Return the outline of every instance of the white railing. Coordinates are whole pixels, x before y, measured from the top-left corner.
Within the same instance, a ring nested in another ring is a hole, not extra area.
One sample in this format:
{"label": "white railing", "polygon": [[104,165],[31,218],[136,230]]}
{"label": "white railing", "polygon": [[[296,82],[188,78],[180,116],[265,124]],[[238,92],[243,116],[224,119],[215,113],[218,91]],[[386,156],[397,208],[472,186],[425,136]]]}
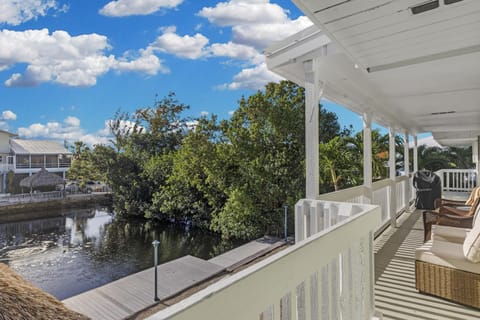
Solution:
{"label": "white railing", "polygon": [[2,163],[1,165],[0,163],[0,172],[4,172],[13,171],[15,170],[15,165],[13,164]]}
{"label": "white railing", "polygon": [[391,217],[390,216],[390,191],[392,183],[390,179],[384,179],[386,180],[379,181],[372,184],[372,199],[371,203],[379,206],[381,211],[381,225],[385,224],[389,222]]}
{"label": "white railing", "polygon": [[319,195],[316,200],[333,201],[341,202],[358,203],[366,203],[367,196],[368,190],[363,186],[359,186],[328,193]]}
{"label": "white railing", "polygon": [[380,223],[380,210],[377,206],[339,203],[314,200],[301,200],[296,204],[297,210],[304,213],[304,221],[313,221],[313,225],[308,223],[308,234],[306,238],[292,246],[248,268],[218,282],[174,305],[149,317],[148,320],[217,319],[241,320],[256,319],[268,320],[351,319],[364,320],[374,318],[374,307],[373,290],[374,286],[373,237],[374,226]]}
{"label": "white railing", "polygon": [[380,230],[400,213],[408,208],[414,197],[412,182],[412,177],[404,176],[399,176],[393,181],[389,179],[373,182],[371,191],[364,186],[359,186],[347,189],[320,195],[316,198],[319,200],[344,202],[353,203],[370,203],[379,206],[381,211],[381,224],[377,227]]}
{"label": "white railing", "polygon": [[54,199],[63,198],[64,196],[63,191],[52,191],[50,192],[27,193],[17,194],[4,194],[0,196],[0,205],[7,205],[20,203],[24,203],[44,201],[48,199]]}
{"label": "white railing", "polygon": [[442,183],[442,192],[470,192],[474,187],[478,185],[477,178],[476,169],[443,169],[435,172],[439,176]]}

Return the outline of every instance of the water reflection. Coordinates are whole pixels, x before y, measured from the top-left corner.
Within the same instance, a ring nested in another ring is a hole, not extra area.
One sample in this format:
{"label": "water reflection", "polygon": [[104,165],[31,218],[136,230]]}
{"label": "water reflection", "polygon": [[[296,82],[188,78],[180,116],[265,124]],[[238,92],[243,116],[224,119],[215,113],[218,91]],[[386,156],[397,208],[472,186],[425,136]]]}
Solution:
{"label": "water reflection", "polygon": [[6,263],[25,278],[60,299],[66,298],[152,266],[153,256],[152,241],[157,238],[160,242],[159,251],[159,261],[162,263],[188,254],[207,259],[231,248],[239,244],[225,242],[215,235],[192,229],[187,230],[177,226],[157,224],[141,221],[118,221],[109,210],[104,208],[91,208],[65,212],[63,217],[4,224],[0,224],[0,262]]}

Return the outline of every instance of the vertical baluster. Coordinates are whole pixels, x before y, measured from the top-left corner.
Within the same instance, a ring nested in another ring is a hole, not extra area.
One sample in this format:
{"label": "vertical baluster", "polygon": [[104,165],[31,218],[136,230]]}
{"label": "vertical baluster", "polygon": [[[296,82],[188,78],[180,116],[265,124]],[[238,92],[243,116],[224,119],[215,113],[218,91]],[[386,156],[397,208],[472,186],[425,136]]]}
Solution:
{"label": "vertical baluster", "polygon": [[310,306],[311,320],[319,320],[319,312],[318,314],[319,309],[318,302],[319,304],[318,283],[318,272],[317,272],[310,276]]}
{"label": "vertical baluster", "polygon": [[300,283],[296,288],[296,315],[297,315],[296,319],[299,320],[306,320],[306,307],[305,286],[305,282]]}
{"label": "vertical baluster", "polygon": [[318,225],[318,215],[317,204],[319,203],[314,203],[314,204],[310,206],[309,217],[309,223],[310,235],[313,235],[319,232]]}
{"label": "vertical baluster", "polygon": [[346,251],[340,254],[340,272],[342,281],[341,282],[341,300],[340,298],[341,305],[342,319],[353,319],[352,305],[353,301],[353,269],[359,266],[353,266],[351,258],[352,252],[350,247]]}
{"label": "vertical baluster", "polygon": [[260,320],[274,320],[274,310],[273,306],[269,306],[266,310],[261,313],[259,317]]}
{"label": "vertical baluster", "polygon": [[330,301],[331,299],[330,292],[331,294],[331,284],[332,280],[330,275],[330,271],[331,265],[327,264],[321,267],[320,274],[320,284],[321,292],[320,290],[321,295],[320,299],[321,314],[320,312],[321,318],[326,320],[333,319],[331,312],[332,310]]}
{"label": "vertical baluster", "polygon": [[369,291],[365,295],[366,299],[365,304],[368,308],[367,313],[369,318],[372,315],[375,309],[374,291],[375,281],[374,256],[374,251],[373,242],[374,236],[373,231],[370,231],[368,237],[366,245],[366,250],[365,254],[366,260],[366,264],[364,270],[368,273],[366,277],[366,283],[364,283],[365,291]]}
{"label": "vertical baluster", "polygon": [[324,207],[323,203],[319,202],[317,202],[316,205],[317,223],[317,229],[319,232],[325,229],[324,220],[325,220],[324,213]]}
{"label": "vertical baluster", "polygon": [[280,303],[280,320],[292,320],[292,304],[291,293],[287,294],[281,298]]}
{"label": "vertical baluster", "polygon": [[331,295],[330,301],[331,315],[331,319],[340,319],[340,292],[339,288],[341,285],[341,280],[339,270],[339,256],[331,262],[330,274],[331,278],[331,291],[330,295]]}

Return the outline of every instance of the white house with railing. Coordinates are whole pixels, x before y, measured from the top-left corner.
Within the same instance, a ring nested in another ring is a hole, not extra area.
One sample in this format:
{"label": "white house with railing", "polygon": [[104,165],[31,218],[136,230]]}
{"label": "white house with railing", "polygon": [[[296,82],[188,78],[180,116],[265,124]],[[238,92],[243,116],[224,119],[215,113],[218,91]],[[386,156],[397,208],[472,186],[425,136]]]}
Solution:
{"label": "white house with railing", "polygon": [[42,140],[36,140],[18,139],[16,134],[0,130],[0,173],[2,180],[2,192],[5,192],[6,176],[10,171],[16,174],[26,174],[30,175],[37,172],[44,167],[47,171],[56,173],[60,175],[64,178],[71,165],[72,153],[60,144],[54,141]]}
{"label": "white house with railing", "polygon": [[[480,0],[405,0],[393,1],[293,0],[295,4],[311,19],[314,25],[265,50],[266,60],[270,70],[304,87],[306,98],[305,112],[306,148],[306,199],[300,199],[295,208],[295,245],[216,283],[178,303],[151,316],[149,320],[168,319],[260,319],[264,320],[377,319],[383,317],[376,309],[374,245],[374,237],[384,229],[395,230],[399,214],[409,211],[416,192],[412,187],[411,172],[418,171],[417,135],[428,131],[442,145],[473,146],[473,158],[476,168],[472,170],[439,172],[445,191],[467,191],[477,183],[470,176],[479,177],[480,93]],[[364,124],[364,185],[327,194],[319,194],[319,101],[323,98],[338,103],[362,116]],[[431,302],[427,296],[412,296],[416,288],[401,289],[404,282],[415,277],[412,263],[403,268],[404,256],[396,261],[398,273],[389,275],[393,280],[388,295],[379,298],[386,309],[401,299],[409,307],[394,310],[392,319],[419,319],[425,309],[429,315],[420,319],[479,319],[480,312],[458,308],[451,303]],[[371,131],[372,121],[390,130],[389,179],[372,182],[372,165]],[[400,132],[405,138],[404,158],[409,159],[409,139],[414,138],[413,165],[405,166],[403,176],[396,176],[395,137]],[[409,269],[408,279],[400,278],[404,269]],[[431,303],[440,306],[432,310]]]}

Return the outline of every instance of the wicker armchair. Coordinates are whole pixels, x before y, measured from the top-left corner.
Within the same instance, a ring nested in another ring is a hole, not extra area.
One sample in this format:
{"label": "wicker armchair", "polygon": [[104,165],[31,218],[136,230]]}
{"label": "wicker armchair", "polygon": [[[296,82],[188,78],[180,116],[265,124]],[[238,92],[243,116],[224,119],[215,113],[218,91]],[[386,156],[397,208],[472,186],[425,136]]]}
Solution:
{"label": "wicker armchair", "polygon": [[476,187],[474,188],[473,188],[469,197],[466,201],[438,198],[434,200],[434,208],[436,209],[441,207],[444,206],[456,207],[461,206],[470,206],[474,204],[475,199],[480,197],[480,187]]}
{"label": "wicker armchair", "polygon": [[422,293],[433,295],[476,308],[480,308],[480,218],[475,220],[472,229],[468,229],[435,225],[432,227],[432,240],[427,242],[415,251],[415,267],[416,289]]}

